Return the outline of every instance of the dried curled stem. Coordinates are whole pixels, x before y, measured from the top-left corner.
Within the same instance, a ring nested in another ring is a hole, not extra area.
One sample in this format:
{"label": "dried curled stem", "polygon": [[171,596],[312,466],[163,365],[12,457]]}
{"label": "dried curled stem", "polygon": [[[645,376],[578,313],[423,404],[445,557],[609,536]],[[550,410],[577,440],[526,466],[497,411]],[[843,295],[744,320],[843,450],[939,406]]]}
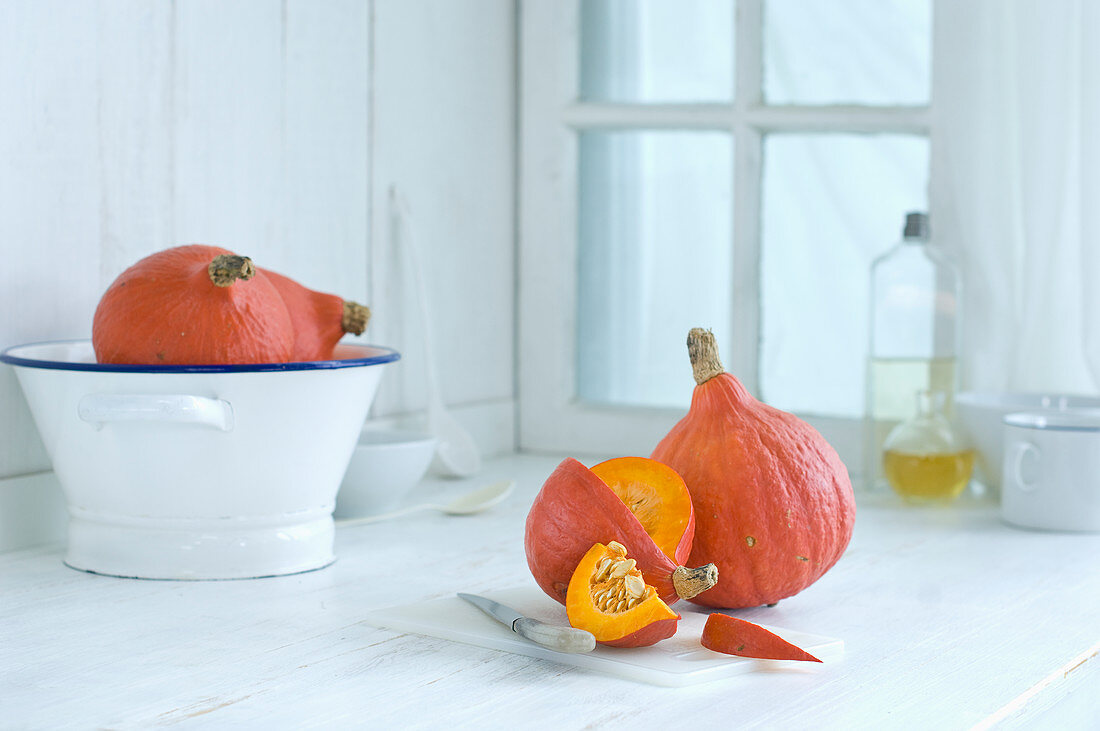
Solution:
{"label": "dried curled stem", "polygon": [[672,575],[673,586],[678,596],[683,599],[690,599],[715,586],[718,581],[718,570],[715,564],[711,563],[696,568],[677,567]]}
{"label": "dried curled stem", "polygon": [[702,328],[694,328],[689,331],[687,341],[688,351],[695,381],[699,385],[725,372],[720,361],[716,341],[712,332]]}
{"label": "dried curled stem", "polygon": [[343,313],[341,325],[344,332],[359,335],[364,332],[371,316],[371,312],[369,307],[353,302],[345,301],[343,307]]}
{"label": "dried curled stem", "polygon": [[217,255],[208,267],[208,274],[213,284],[219,287],[228,287],[238,280],[250,280],[255,274],[256,270],[251,258],[235,255]]}

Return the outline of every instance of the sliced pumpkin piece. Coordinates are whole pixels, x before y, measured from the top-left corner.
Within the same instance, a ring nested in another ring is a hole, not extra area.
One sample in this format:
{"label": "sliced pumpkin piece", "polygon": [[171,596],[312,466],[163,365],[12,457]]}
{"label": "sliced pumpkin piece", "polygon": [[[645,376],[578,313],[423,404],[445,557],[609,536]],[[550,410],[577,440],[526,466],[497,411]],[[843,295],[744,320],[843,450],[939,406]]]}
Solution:
{"label": "sliced pumpkin piece", "polygon": [[822,662],[821,660],[793,644],[764,628],[751,622],[719,613],[711,613],[706,621],[700,642],[704,647],[722,653],[752,658]]}
{"label": "sliced pumpkin piece", "polygon": [[[524,543],[529,566],[538,585],[551,597],[564,605],[569,583],[581,559],[596,542],[616,541],[627,547],[642,573],[646,583],[653,586],[667,604],[692,597],[714,586],[718,579],[717,569],[711,564],[691,569],[681,565],[690,552],[695,522],[689,493],[674,471],[647,458],[622,458],[597,465],[607,479],[621,486],[624,494],[632,491],[636,495],[644,490],[638,486],[650,476],[666,486],[673,482],[679,486],[654,488],[650,499],[637,500],[639,513],[658,516],[657,522],[686,526],[669,531],[680,535],[672,556],[656,543],[638,516],[604,479],[575,459],[566,458],[544,483],[527,516]],[[679,517],[656,511],[657,499],[657,495],[671,514],[679,511]],[[670,491],[678,496],[666,497]]]}
{"label": "sliced pumpkin piece", "polygon": [[571,626],[591,632],[599,644],[617,647],[635,647],[652,645],[675,634],[679,615],[668,607],[652,586],[646,584],[635,560],[627,556],[626,547],[612,540],[606,545],[597,542],[582,558],[569,583],[566,605],[567,615]]}

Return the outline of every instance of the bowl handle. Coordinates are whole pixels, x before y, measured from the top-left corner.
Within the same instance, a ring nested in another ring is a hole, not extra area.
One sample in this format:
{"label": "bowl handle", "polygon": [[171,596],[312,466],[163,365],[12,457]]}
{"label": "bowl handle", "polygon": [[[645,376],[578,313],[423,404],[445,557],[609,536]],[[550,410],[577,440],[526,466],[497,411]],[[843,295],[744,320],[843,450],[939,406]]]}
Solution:
{"label": "bowl handle", "polygon": [[234,428],[234,417],[232,405],[225,400],[188,395],[112,394],[90,394],[81,398],[78,404],[78,416],[99,430],[106,422],[129,421],[154,421],[203,425],[229,432]]}

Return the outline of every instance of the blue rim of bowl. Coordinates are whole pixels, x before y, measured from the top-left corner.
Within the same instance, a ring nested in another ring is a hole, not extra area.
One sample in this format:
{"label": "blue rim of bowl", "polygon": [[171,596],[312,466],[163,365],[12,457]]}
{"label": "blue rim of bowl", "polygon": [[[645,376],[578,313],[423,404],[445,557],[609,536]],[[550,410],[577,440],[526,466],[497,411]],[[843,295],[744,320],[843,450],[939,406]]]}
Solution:
{"label": "blue rim of bowl", "polygon": [[319,370],[339,369],[375,365],[397,361],[401,357],[398,352],[390,348],[368,344],[339,343],[344,347],[371,350],[375,353],[367,357],[313,361],[300,361],[294,362],[220,365],[206,364],[157,366],[153,365],[109,364],[46,360],[12,355],[13,351],[39,346],[89,343],[88,339],[73,339],[28,343],[10,347],[0,352],[0,362],[15,366],[44,369],[75,371],[128,373],[232,373]]}

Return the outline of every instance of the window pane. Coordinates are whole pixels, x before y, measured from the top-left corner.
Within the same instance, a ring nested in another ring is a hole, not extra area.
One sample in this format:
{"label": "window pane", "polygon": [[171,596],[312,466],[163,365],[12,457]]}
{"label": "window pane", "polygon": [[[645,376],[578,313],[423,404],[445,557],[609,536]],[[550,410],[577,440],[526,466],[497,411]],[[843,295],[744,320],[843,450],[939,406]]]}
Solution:
{"label": "window pane", "polygon": [[713,329],[720,342],[730,342],[733,138],[718,132],[640,131],[590,131],[580,135],[577,351],[577,390],[579,398],[593,402],[687,407],[694,384],[685,345],[688,329],[697,325]]}
{"label": "window pane", "polygon": [[807,413],[856,417],[863,414],[867,331],[869,266],[873,258],[899,241],[906,211],[927,209],[928,139],[901,135],[831,135],[773,135],[765,139],[761,266],[762,310],[761,335],[761,393],[767,402],[779,408]]}
{"label": "window pane", "polygon": [[733,85],[734,8],[731,0],[581,0],[581,46],[580,97],[584,101],[659,102],[726,101],[732,98]]}
{"label": "window pane", "polygon": [[764,0],[764,94],[770,104],[818,104],[923,105],[928,103],[930,86],[931,0]]}

